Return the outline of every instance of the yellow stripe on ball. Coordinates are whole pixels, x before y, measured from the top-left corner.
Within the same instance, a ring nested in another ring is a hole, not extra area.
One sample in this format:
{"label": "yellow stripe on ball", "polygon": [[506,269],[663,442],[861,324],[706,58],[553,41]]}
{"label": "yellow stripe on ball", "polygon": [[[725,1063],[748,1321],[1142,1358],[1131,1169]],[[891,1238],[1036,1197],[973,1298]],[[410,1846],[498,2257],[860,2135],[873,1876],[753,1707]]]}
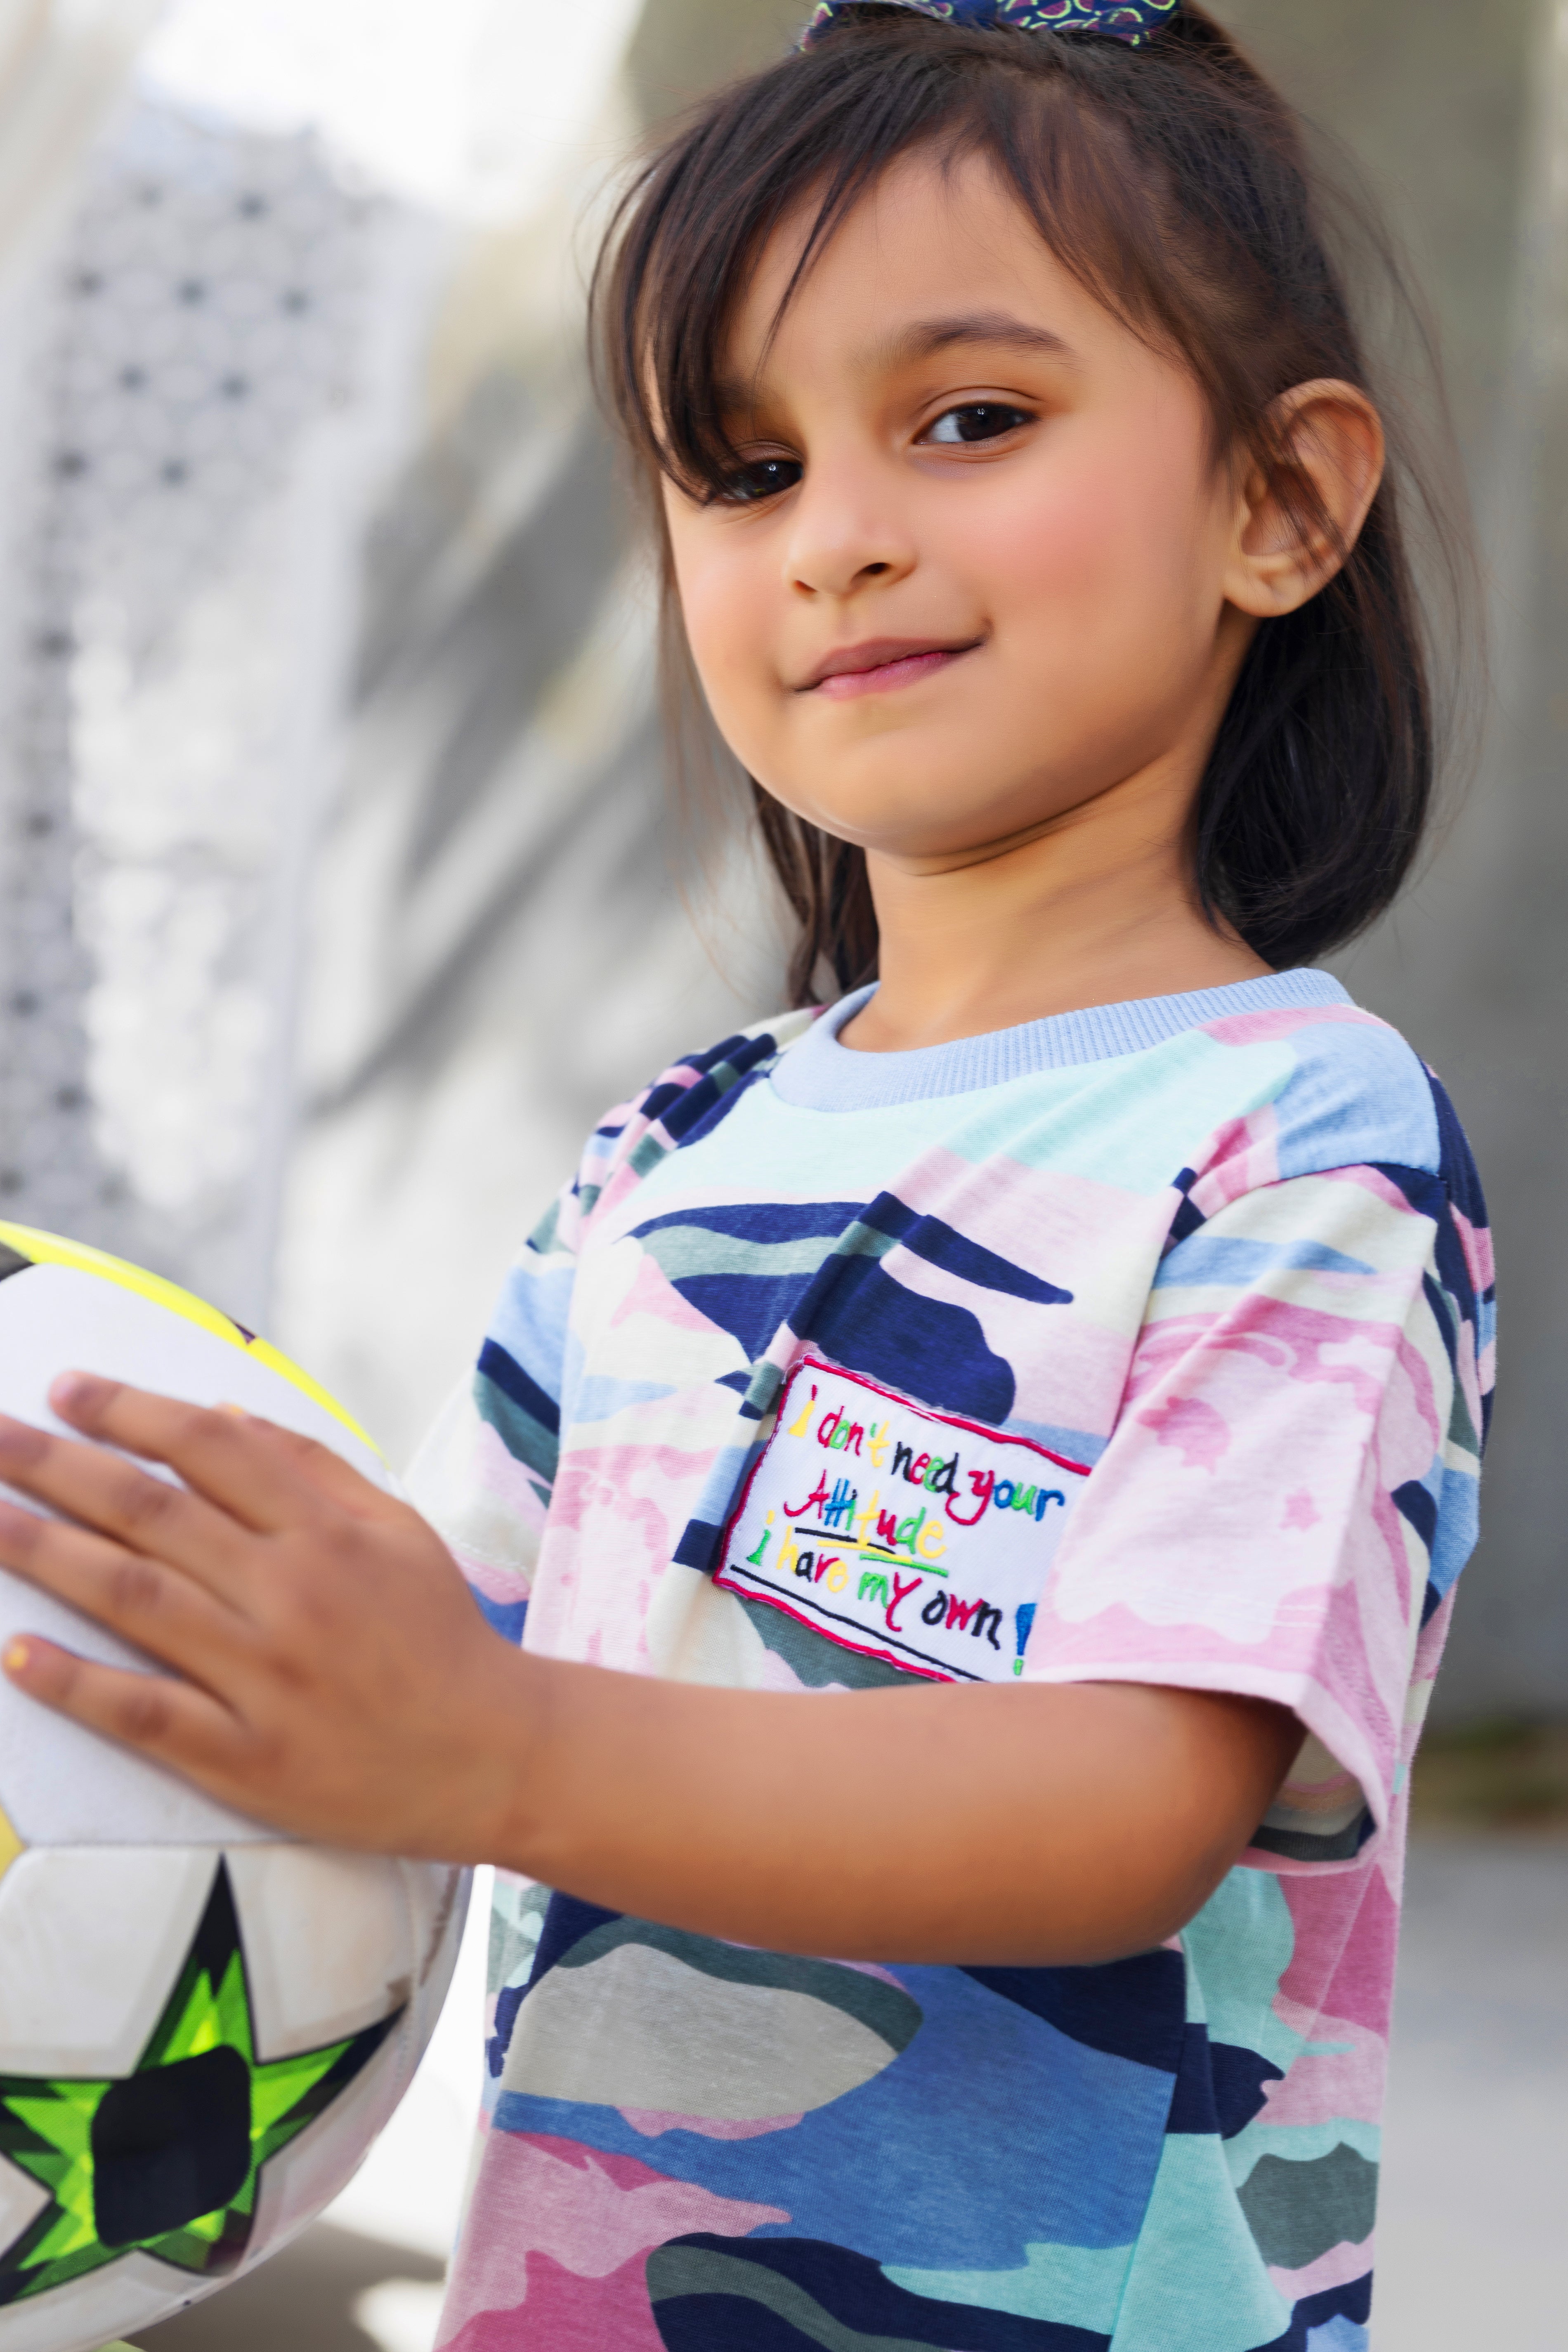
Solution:
{"label": "yellow stripe on ball", "polygon": [[187,1319],[260,1361],[311,1400],[375,1454],[380,1450],[356,1420],[320,1384],[269,1343],[250,1335],[230,1317],[163,1277],[84,1244],[19,1224],[0,1221],[0,1244],[36,1265],[53,1264],[82,1271],[113,1282]]}

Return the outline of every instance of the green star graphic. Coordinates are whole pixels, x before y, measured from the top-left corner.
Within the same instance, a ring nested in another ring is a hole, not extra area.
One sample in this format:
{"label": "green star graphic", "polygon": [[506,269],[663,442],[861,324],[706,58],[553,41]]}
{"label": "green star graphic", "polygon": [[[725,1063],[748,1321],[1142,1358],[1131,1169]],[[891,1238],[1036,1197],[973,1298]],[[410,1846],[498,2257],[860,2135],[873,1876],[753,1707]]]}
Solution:
{"label": "green star graphic", "polygon": [[0,2307],[39,2294],[141,2250],[184,2272],[209,2278],[233,2270],[243,2257],[253,2229],[260,2171],[348,2086],[387,2037],[397,2016],[320,2049],[271,2062],[257,2061],[250,1994],[239,1927],[226,1867],[220,1863],[207,1905],[174,1990],[132,2075],[119,2080],[53,2080],[0,2075],[0,2153],[50,2191],[50,2202],[0,2257]]}

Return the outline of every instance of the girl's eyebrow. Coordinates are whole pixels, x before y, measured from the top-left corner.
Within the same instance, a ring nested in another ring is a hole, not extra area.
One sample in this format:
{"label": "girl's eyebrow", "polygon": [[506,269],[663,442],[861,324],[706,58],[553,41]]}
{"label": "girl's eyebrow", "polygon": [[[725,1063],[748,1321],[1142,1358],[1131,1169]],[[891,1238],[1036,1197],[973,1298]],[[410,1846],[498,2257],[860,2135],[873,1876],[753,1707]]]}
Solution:
{"label": "girl's eyebrow", "polygon": [[[872,348],[867,354],[864,372],[874,374],[913,365],[959,345],[971,344],[1007,348],[1077,364],[1077,353],[1058,333],[1001,311],[983,311],[916,321]],[[726,416],[755,408],[760,384],[720,377],[714,383],[713,393],[718,412]]]}
{"label": "girl's eyebrow", "polygon": [[1063,338],[1047,329],[1029,323],[1004,311],[982,311],[915,322],[884,343],[874,355],[879,365],[891,367],[917,362],[960,344],[979,343],[1006,347],[1072,362],[1076,355]]}

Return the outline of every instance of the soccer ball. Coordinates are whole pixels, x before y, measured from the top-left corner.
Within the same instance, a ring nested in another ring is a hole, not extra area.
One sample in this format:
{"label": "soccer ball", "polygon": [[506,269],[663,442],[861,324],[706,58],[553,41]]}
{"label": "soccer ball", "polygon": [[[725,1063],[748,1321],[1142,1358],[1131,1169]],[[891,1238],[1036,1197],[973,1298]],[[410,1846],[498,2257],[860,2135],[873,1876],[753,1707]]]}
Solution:
{"label": "soccer ball", "polygon": [[[294,2237],[346,2183],[407,2087],[439,2012],[458,1954],[468,1876],[452,1867],[329,1852],[287,1840],[209,1800],[185,1782],[54,1716],[0,1680],[0,2352],[90,2352],[229,2284]],[[0,1411],[58,1430],[45,1392],[60,1370],[80,1368],[202,1403],[231,1402],[325,1443],[387,1490],[394,1483],[371,1443],[328,1395],[264,1342],[161,1278],[56,1237],[0,1223]],[[145,1664],[133,1651],[20,1580],[0,1570],[0,1643],[27,1630],[111,1664]]]}

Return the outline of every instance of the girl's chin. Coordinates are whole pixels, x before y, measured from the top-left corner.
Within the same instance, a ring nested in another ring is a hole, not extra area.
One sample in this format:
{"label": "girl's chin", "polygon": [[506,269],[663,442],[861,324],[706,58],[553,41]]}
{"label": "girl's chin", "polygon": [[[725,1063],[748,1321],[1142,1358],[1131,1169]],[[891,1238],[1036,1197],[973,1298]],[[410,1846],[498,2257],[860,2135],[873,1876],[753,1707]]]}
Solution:
{"label": "girl's chin", "polygon": [[928,824],[911,823],[907,806],[881,824],[859,803],[854,811],[793,804],[803,820],[836,838],[860,847],[873,861],[914,875],[949,870],[957,866],[979,863],[1033,838],[1050,813],[1019,814],[1016,811],[997,812],[981,807],[954,815],[952,795],[939,814],[934,811]]}
{"label": "girl's chin", "polygon": [[805,822],[868,850],[893,856],[942,855],[1029,827],[1047,813],[1019,798],[1016,775],[998,780],[994,793],[988,793],[967,749],[944,746],[942,758],[916,763],[908,745],[886,760],[886,773],[867,772],[868,761],[846,759],[841,775],[833,773],[839,764],[823,756],[800,764],[799,789],[788,779],[774,783],[761,768],[749,769],[769,793]]}

